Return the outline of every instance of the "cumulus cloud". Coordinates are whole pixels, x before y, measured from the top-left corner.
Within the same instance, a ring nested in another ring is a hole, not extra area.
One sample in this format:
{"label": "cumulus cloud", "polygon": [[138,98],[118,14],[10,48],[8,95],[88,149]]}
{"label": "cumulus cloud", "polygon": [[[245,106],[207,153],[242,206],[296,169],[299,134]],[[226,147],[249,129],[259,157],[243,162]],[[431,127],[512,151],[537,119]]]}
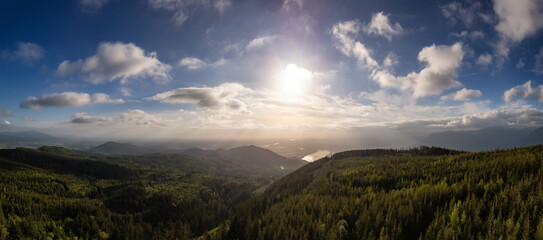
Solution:
{"label": "cumulus cloud", "polygon": [[372,15],[371,22],[366,26],[362,29],[368,34],[373,34],[382,36],[391,41],[392,37],[398,35],[402,34],[403,30],[402,26],[397,22],[395,24],[391,24],[388,18],[389,14],[384,14],[384,12],[379,12]]}
{"label": "cumulus cloud", "polygon": [[493,61],[493,56],[488,53],[484,53],[479,56],[476,62],[476,64],[484,68],[487,68]]}
{"label": "cumulus cloud", "polygon": [[74,114],[70,123],[79,124],[87,124],[108,125],[122,124],[121,125],[131,124],[139,126],[152,127],[165,127],[164,120],[159,117],[149,114],[144,111],[139,109],[136,109],[113,117],[97,116],[89,116],[86,112],[78,113]]}
{"label": "cumulus cloud", "polygon": [[172,18],[172,20],[176,25],[180,26],[190,17],[188,13],[192,12],[196,9],[201,8],[212,8],[222,14],[229,9],[232,5],[232,0],[207,0],[203,1],[193,0],[148,0],[150,6],[155,9],[163,9],[171,11],[176,11]]}
{"label": "cumulus cloud", "polygon": [[441,100],[448,100],[465,101],[470,100],[474,98],[478,98],[482,96],[482,94],[480,90],[475,90],[463,88],[463,89],[457,91],[457,92],[447,95],[441,97]]}
{"label": "cumulus cloud", "polygon": [[521,41],[528,37],[535,35],[543,26],[543,1],[539,0],[518,0],[514,1],[506,0],[494,0],[494,10],[499,19],[498,23],[495,27],[496,31],[500,34],[501,40],[496,45],[496,50],[498,55],[505,58],[508,57],[510,45]]}
{"label": "cumulus cloud", "polygon": [[[535,55],[534,72],[539,75],[542,75],[543,73],[543,45],[540,49],[539,53]],[[522,59],[518,61],[520,62]],[[523,62],[522,65],[524,64]]]}
{"label": "cumulus cloud", "polygon": [[267,44],[275,40],[277,36],[273,35],[269,35],[271,36],[265,36],[253,39],[246,45],[245,49],[248,50],[252,50],[260,48],[266,44]]}
{"label": "cumulus cloud", "polygon": [[7,117],[12,116],[12,111],[10,110],[3,110],[1,107],[0,109],[0,117]]}
{"label": "cumulus cloud", "polygon": [[213,62],[209,63],[197,58],[191,57],[184,57],[186,58],[182,58],[178,63],[179,68],[180,67],[184,67],[190,70],[194,70],[209,67],[215,67],[223,65],[227,61],[224,59],[220,59],[215,62]]}
{"label": "cumulus cloud", "polygon": [[367,49],[365,45],[358,41],[354,39],[360,30],[361,26],[360,22],[357,20],[347,21],[338,23],[333,26],[331,32],[336,42],[335,43],[337,49],[341,51],[344,55],[349,56],[355,57],[362,66],[373,68],[378,67],[378,63],[371,57],[371,51]]}
{"label": "cumulus cloud", "polygon": [[73,115],[73,119],[70,121],[71,123],[82,124],[96,123],[103,124],[109,123],[113,120],[111,118],[99,116],[88,116],[87,113],[83,112],[81,113],[77,113]]}
{"label": "cumulus cloud", "polygon": [[4,121],[0,121],[0,126],[4,125],[7,126],[11,125],[13,124],[9,121],[5,120]]}
{"label": "cumulus cloud", "polygon": [[411,90],[415,98],[439,94],[448,89],[463,85],[456,80],[464,53],[461,43],[456,43],[450,46],[444,45],[437,46],[435,45],[423,48],[418,55],[418,61],[426,63],[426,67],[417,73],[413,72],[405,76],[394,76],[386,70],[375,70],[372,74],[372,78],[382,87],[391,88],[395,88],[403,90]]}
{"label": "cumulus cloud", "polygon": [[149,77],[158,80],[166,81],[170,79],[169,71],[171,70],[171,66],[163,63],[158,60],[155,52],[145,53],[145,51],[132,43],[125,44],[118,42],[104,42],[99,45],[96,55],[89,57],[84,60],[79,60],[72,62],[65,60],[59,65],[56,73],[61,76],[65,76],[80,72],[88,76],[88,81],[94,84],[109,82],[120,79],[121,83],[126,83],[129,79]]}
{"label": "cumulus cloud", "polygon": [[188,88],[181,88],[157,94],[154,96],[147,98],[147,100],[153,100],[168,103],[188,103],[196,105],[201,108],[216,110],[238,110],[242,111],[246,109],[246,103],[240,101],[237,97],[245,94],[249,94],[253,91],[236,83],[227,83],[211,88],[207,87],[199,88],[194,87]]}
{"label": "cumulus cloud", "polygon": [[454,25],[458,22],[462,22],[466,27],[470,28],[476,19],[481,8],[481,3],[473,1],[469,1],[463,4],[459,2],[454,2],[441,6],[440,8],[443,15],[447,19],[450,24]]}
{"label": "cumulus cloud", "polygon": [[526,82],[526,83],[522,85],[518,85],[510,89],[505,91],[503,97],[504,102],[507,103],[511,102],[512,100],[519,96],[524,99],[531,98],[536,99],[539,103],[543,102],[543,85],[535,86],[537,87],[532,87],[532,82],[531,80]]}
{"label": "cumulus cloud", "polygon": [[125,102],[121,99],[111,99],[108,94],[98,93],[91,95],[86,93],[68,92],[62,92],[64,93],[45,94],[38,98],[33,96],[29,97],[24,101],[20,103],[20,108],[34,109],[48,107],[60,107],[77,106],[81,106],[90,104],[103,103],[121,103]]}

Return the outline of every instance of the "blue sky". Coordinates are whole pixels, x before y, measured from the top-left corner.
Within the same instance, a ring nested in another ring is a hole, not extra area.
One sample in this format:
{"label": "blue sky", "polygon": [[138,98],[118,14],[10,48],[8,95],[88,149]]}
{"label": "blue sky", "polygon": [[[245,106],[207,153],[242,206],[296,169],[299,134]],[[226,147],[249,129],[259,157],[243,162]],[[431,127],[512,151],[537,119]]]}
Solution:
{"label": "blue sky", "polygon": [[207,0],[139,0],[20,1],[8,0],[0,4],[0,130],[35,129],[67,136],[203,139],[220,138],[325,137],[333,135],[364,135],[364,129],[379,127],[397,131],[424,132],[479,128],[491,126],[543,126],[543,84],[543,0],[447,1],[343,1],[297,0],[261,1]]}

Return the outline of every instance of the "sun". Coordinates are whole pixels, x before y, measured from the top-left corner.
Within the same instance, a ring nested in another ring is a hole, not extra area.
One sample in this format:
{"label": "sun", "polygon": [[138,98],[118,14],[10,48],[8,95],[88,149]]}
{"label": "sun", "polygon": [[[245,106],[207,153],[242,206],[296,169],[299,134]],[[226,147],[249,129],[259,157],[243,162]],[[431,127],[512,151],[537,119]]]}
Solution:
{"label": "sun", "polygon": [[294,97],[303,95],[307,89],[307,87],[313,76],[311,72],[305,68],[301,68],[294,64],[288,64],[283,71],[280,79],[279,80],[279,87],[283,95],[289,96],[290,97]]}

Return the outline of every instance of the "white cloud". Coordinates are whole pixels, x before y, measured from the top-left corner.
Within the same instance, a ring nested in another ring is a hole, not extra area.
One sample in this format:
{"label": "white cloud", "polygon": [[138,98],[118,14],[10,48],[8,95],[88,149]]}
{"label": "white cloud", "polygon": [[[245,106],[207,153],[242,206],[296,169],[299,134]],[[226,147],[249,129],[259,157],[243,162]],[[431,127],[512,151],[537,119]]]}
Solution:
{"label": "white cloud", "polygon": [[519,96],[523,98],[523,99],[532,98],[536,100],[541,103],[542,101],[543,103],[543,85],[535,86],[537,87],[532,87],[532,82],[531,81],[527,81],[526,83],[522,85],[518,85],[510,89],[505,91],[503,97],[504,102],[507,103],[511,102],[512,100]]}
{"label": "white cloud", "polygon": [[94,94],[90,95],[86,93],[68,92],[62,92],[64,93],[45,94],[38,98],[33,96],[29,97],[24,101],[20,103],[20,108],[25,108],[34,109],[46,107],[60,107],[77,106],[81,106],[90,104],[103,103],[121,103],[125,102],[121,99],[111,99],[107,94],[99,93]]}
{"label": "white cloud", "polygon": [[494,0],[494,10],[498,17],[499,21],[495,28],[501,36],[501,40],[495,45],[497,55],[507,58],[511,44],[517,43],[528,37],[535,35],[543,26],[543,1],[539,0],[517,0],[513,1],[507,0]]}
{"label": "white cloud", "polygon": [[0,121],[0,126],[5,125],[11,125],[13,124],[9,121],[5,120],[1,122]]}
{"label": "white cloud", "polygon": [[269,36],[265,36],[253,39],[246,45],[245,49],[247,50],[251,50],[260,48],[266,44],[267,44],[273,41],[277,38],[275,35],[271,35]]}
{"label": "white cloud", "polygon": [[482,94],[480,90],[475,90],[463,88],[463,89],[457,91],[457,92],[447,95],[441,97],[441,100],[448,100],[465,101],[470,100],[474,98],[478,98],[482,96]]}
{"label": "white cloud", "polygon": [[206,63],[201,60],[197,58],[191,57],[188,57],[181,59],[178,64],[179,66],[184,67],[185,67],[190,70],[198,69],[203,67],[207,65]]}
{"label": "white cloud", "polygon": [[304,7],[303,6],[304,0],[284,0],[282,6],[282,10],[285,11],[289,11],[293,5],[297,5],[300,8]]}
{"label": "white cloud", "polygon": [[358,41],[355,41],[354,39],[360,30],[361,26],[360,22],[357,20],[347,21],[338,23],[333,26],[331,32],[336,42],[335,44],[337,49],[341,51],[344,55],[349,56],[355,57],[362,66],[373,68],[378,67],[378,63],[371,57],[371,51],[367,49],[365,45]]}
{"label": "white cloud", "polygon": [[77,113],[73,115],[73,119],[70,121],[71,123],[82,124],[93,123],[106,124],[111,122],[112,120],[111,118],[99,116],[88,116],[87,113],[83,112],[81,113]]}
{"label": "white cloud", "polygon": [[187,57],[181,59],[178,64],[179,67],[184,67],[190,70],[203,69],[201,68],[212,67],[217,67],[222,65],[226,63],[226,60],[221,58],[215,62],[209,63],[197,58],[191,57]]}
{"label": "white cloud", "polygon": [[237,83],[224,83],[224,84],[211,88],[207,87],[199,88],[194,87],[188,88],[181,88],[157,94],[151,97],[147,98],[147,100],[153,100],[168,103],[188,103],[196,105],[201,108],[216,110],[229,110],[242,111],[246,110],[247,106],[245,102],[240,101],[237,97],[241,95],[251,94],[252,90],[248,89]]}
{"label": "white cloud", "polygon": [[494,0],[494,10],[499,18],[499,22],[495,27],[497,31],[507,38],[512,40],[514,42],[518,42],[528,37],[533,35],[543,27],[543,1],[539,0],[517,0],[513,1],[507,0]]}
{"label": "white cloud", "polygon": [[162,120],[162,119],[159,118],[153,115],[147,113],[142,110],[137,109],[135,110],[131,110],[131,111],[127,113],[123,113],[119,118],[121,122],[131,122],[136,124],[137,125],[146,126],[159,127],[163,127],[165,126]]}
{"label": "white cloud", "polygon": [[473,24],[476,19],[477,15],[481,8],[480,2],[468,1],[467,6],[463,5],[463,4],[458,2],[454,2],[444,5],[440,7],[443,15],[449,22],[449,23],[454,25],[458,22],[463,22],[466,27],[470,28]]}
{"label": "white cloud", "polygon": [[170,79],[169,71],[171,70],[171,66],[163,63],[158,60],[155,52],[147,53],[142,49],[132,43],[125,44],[118,42],[104,42],[99,45],[96,55],[89,57],[84,60],[79,60],[72,62],[66,60],[61,63],[57,70],[57,75],[64,76],[80,72],[88,76],[88,81],[94,84],[109,82],[120,79],[122,83],[126,83],[129,79],[149,77],[158,80],[166,81]]}
{"label": "white cloud", "polygon": [[364,31],[368,34],[373,34],[382,36],[391,41],[392,37],[398,35],[402,34],[403,30],[402,26],[397,22],[392,26],[388,18],[389,14],[384,14],[383,12],[379,12],[372,15],[371,22],[366,26],[364,26]]}
{"label": "white cloud", "polygon": [[484,53],[479,56],[476,62],[476,64],[484,68],[487,68],[493,61],[493,56],[488,53]]}
{"label": "white cloud", "polygon": [[539,75],[542,75],[543,73],[543,45],[540,49],[539,53],[535,55],[534,72]]}
{"label": "white cloud", "polygon": [[411,90],[415,98],[439,94],[448,89],[461,86],[462,84],[456,80],[464,53],[461,43],[456,43],[450,46],[442,45],[438,46],[434,45],[423,48],[418,55],[418,61],[426,63],[426,67],[418,73],[412,72],[406,76],[398,77],[391,74],[386,70],[377,70],[372,73],[372,77],[381,87],[394,88],[405,90]]}
{"label": "white cloud", "polygon": [[163,119],[154,115],[146,113],[145,111],[138,109],[128,111],[117,116],[112,117],[98,116],[89,116],[86,112],[78,113],[74,114],[70,123],[79,124],[93,124],[106,126],[117,125],[128,127],[131,125],[146,127],[157,127],[161,128],[165,127],[165,123]]}

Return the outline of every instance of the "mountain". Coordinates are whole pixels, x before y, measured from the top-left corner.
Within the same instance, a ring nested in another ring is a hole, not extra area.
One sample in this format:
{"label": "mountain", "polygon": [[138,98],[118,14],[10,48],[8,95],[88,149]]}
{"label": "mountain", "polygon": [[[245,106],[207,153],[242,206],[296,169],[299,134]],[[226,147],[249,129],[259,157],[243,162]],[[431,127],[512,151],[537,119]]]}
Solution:
{"label": "mountain", "polygon": [[[496,149],[501,149],[517,147],[530,145],[524,139],[538,129],[534,130],[533,128],[506,128],[497,127],[493,128],[486,128],[478,130],[466,131],[449,131],[434,133],[424,138],[419,144],[421,145],[434,146],[454,149],[472,151],[476,151]],[[536,142],[536,135],[529,141]],[[539,143],[543,143],[543,141],[539,141]],[[543,133],[543,130],[539,130]],[[543,138],[538,138],[542,140]]]}
{"label": "mountain", "polygon": [[520,144],[523,146],[528,146],[532,145],[543,144],[543,127],[541,127],[536,129],[530,133],[524,138],[520,141]]}
{"label": "mountain", "polygon": [[543,171],[541,171],[543,155],[543,145],[524,148],[474,153],[466,153],[431,147],[424,147],[407,150],[397,150],[376,149],[342,152],[306,165],[272,184],[260,195],[239,205],[231,219],[202,237],[207,239],[426,239],[541,239],[543,219],[539,211],[543,205]]}
{"label": "mountain", "polygon": [[110,141],[105,143],[104,143],[93,148],[89,150],[89,152],[94,153],[98,153],[114,155],[140,155],[148,153],[150,153],[150,151],[142,147],[135,145],[127,143],[119,143]]}
{"label": "mountain", "polygon": [[61,139],[36,131],[23,131],[21,132],[1,132],[0,135],[0,142],[5,143],[10,143],[31,142],[48,142],[57,141]]}
{"label": "mountain", "polygon": [[240,160],[240,164],[246,164],[264,166],[268,168],[275,168],[279,169],[281,166],[285,169],[290,170],[294,170],[302,166],[308,162],[302,160],[296,159],[290,159],[277,154],[270,150],[262,148],[252,145],[249,146],[243,146],[235,148],[230,149],[225,153],[231,157]]}
{"label": "mountain", "polygon": [[95,154],[75,151],[56,146],[48,146],[37,149],[24,148],[8,149],[0,149],[0,239],[45,239],[49,238],[72,239],[192,239],[217,226],[228,219],[237,204],[252,197],[255,190],[271,182],[274,178],[263,178],[261,174],[253,169],[237,166],[234,172],[227,170],[228,164],[197,158],[182,154],[155,154],[139,156]]}

